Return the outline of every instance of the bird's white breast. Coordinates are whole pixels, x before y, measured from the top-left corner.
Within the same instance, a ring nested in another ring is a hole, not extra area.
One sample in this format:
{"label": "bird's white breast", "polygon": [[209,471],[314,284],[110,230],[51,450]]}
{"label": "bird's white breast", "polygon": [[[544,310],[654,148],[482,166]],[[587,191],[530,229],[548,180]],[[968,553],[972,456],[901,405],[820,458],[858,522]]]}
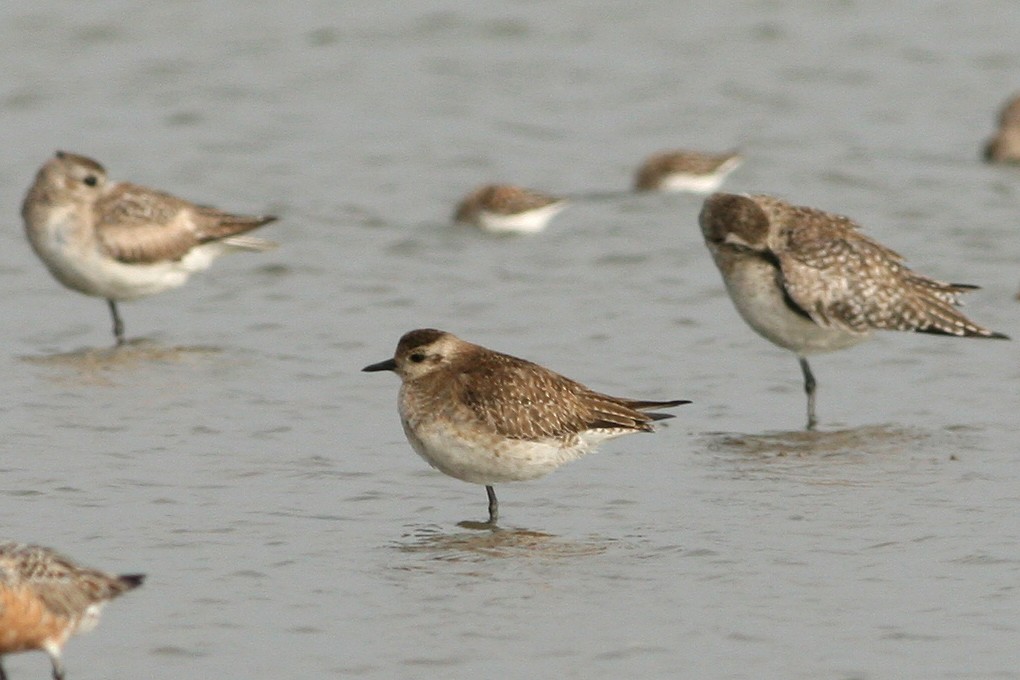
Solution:
{"label": "bird's white breast", "polygon": [[54,210],[43,227],[29,232],[33,247],[55,277],[66,286],[86,294],[116,300],[130,300],[154,294],[184,285],[192,273],[206,269],[226,249],[216,242],[194,247],[180,260],[166,260],[150,263],[124,263],[113,258],[102,249],[94,234],[75,222],[74,214],[69,210]]}
{"label": "bird's white breast", "polygon": [[758,333],[775,344],[802,355],[840,350],[857,344],[868,338],[868,334],[851,332],[841,328],[820,326],[809,318],[795,312],[788,306],[776,277],[776,268],[763,258],[747,255],[733,256],[712,248],[729,293],[741,317]]}
{"label": "bird's white breast", "polygon": [[484,230],[496,233],[534,233],[543,230],[551,219],[566,206],[560,202],[515,214],[509,215],[481,209],[478,214],[478,225]]}
{"label": "bird's white breast", "polygon": [[402,423],[408,439],[415,451],[431,465],[447,475],[472,483],[487,484],[534,479],[546,475],[562,465],[587,453],[590,448],[580,441],[567,443],[552,439],[537,441],[511,439],[483,431],[462,430],[440,421],[410,421],[402,416]]}

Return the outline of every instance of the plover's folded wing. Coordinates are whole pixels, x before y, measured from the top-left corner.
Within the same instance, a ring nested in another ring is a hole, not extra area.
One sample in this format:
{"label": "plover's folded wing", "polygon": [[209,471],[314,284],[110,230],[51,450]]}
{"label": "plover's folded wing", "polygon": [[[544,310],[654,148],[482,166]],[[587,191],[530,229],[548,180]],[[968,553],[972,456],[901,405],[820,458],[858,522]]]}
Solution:
{"label": "plover's folded wing", "polygon": [[822,212],[802,208],[798,219],[785,225],[777,234],[772,248],[780,266],[782,285],[791,302],[821,326],[842,328],[852,332],[864,333],[874,329],[911,331],[964,336],[994,337],[998,335],[973,323],[956,309],[958,294],[974,287],[968,285],[944,283],[913,272],[904,265],[902,256],[861,233],[857,224],[845,218],[841,221],[821,219]]}
{"label": "plover's folded wing", "polygon": [[[482,424],[501,436],[529,440],[568,438],[593,430],[647,431],[654,417],[628,405],[627,401],[593,391],[583,385],[535,364],[511,357],[506,357],[513,360],[491,372],[484,366],[477,367],[483,374],[464,380],[461,398]],[[487,378],[491,381],[487,390],[472,390],[469,386]]]}
{"label": "plover's folded wing", "polygon": [[[212,241],[230,239],[276,219],[271,216],[252,216],[236,215],[207,207],[200,207],[168,194],[129,183],[118,183],[96,204],[96,227],[98,240],[114,258],[126,263],[149,263],[181,259],[194,247]],[[236,247],[252,249],[266,249],[270,244],[254,239],[247,241],[239,239]]]}
{"label": "plover's folded wing", "polygon": [[99,241],[114,258],[126,263],[150,263],[167,260],[178,260],[201,242],[194,207],[185,201],[164,193],[127,183],[118,183],[96,205],[96,230]]}

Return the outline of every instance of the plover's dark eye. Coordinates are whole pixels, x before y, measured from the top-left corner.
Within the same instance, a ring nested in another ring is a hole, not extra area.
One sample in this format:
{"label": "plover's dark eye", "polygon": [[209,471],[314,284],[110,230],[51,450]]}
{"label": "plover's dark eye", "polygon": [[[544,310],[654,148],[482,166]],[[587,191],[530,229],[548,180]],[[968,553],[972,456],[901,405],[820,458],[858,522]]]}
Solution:
{"label": "plover's dark eye", "polygon": [[409,356],[410,361],[415,363],[419,363],[424,362],[426,358],[425,354],[421,353],[414,353]]}
{"label": "plover's dark eye", "polygon": [[84,178],[83,182],[88,186],[92,187],[96,186],[98,182],[98,178],[94,175],[89,175]]}

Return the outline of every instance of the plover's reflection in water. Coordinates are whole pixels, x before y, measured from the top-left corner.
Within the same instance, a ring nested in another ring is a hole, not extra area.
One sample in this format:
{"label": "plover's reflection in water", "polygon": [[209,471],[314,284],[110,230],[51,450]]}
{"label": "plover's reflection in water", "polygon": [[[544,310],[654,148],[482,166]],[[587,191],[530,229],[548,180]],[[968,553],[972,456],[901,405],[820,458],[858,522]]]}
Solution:
{"label": "plover's reflection in water", "polygon": [[958,458],[958,452],[973,451],[972,431],[968,428],[949,426],[935,430],[907,427],[894,424],[879,424],[864,427],[831,431],[797,431],[760,434],[710,433],[701,438],[702,448],[726,461],[726,474],[735,478],[781,479],[825,486],[866,486],[881,485],[891,479],[902,479],[902,475],[921,467],[950,464]]}
{"label": "plover's reflection in water", "polygon": [[882,424],[856,428],[830,431],[798,430],[760,434],[710,433],[705,435],[707,449],[730,452],[758,458],[795,458],[836,456],[854,453],[877,453],[916,448],[918,444],[931,439],[934,435],[928,431],[891,424]]}
{"label": "plover's reflection in water", "polygon": [[573,540],[538,531],[518,528],[506,528],[490,527],[485,531],[469,531],[449,533],[434,525],[425,525],[414,528],[393,546],[399,550],[408,553],[421,553],[430,555],[432,559],[444,561],[468,561],[485,558],[533,558],[556,559],[590,556],[604,553],[612,541],[593,538],[586,540]]}
{"label": "plover's reflection in water", "polygon": [[168,346],[144,339],[132,339],[119,346],[100,348],[88,348],[45,355],[27,355],[20,358],[27,363],[60,370],[62,377],[66,378],[66,371],[72,371],[77,380],[87,383],[102,384],[112,383],[112,377],[116,374],[133,370],[147,365],[160,364],[188,363],[202,360],[207,357],[218,357],[217,362],[222,360],[222,349],[211,346]]}

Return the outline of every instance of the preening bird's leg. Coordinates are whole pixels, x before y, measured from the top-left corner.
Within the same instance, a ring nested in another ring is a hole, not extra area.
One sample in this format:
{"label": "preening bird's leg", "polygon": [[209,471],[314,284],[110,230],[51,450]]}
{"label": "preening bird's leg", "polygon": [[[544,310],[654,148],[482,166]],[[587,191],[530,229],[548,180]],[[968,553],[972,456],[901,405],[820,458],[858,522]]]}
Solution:
{"label": "preening bird's leg", "polygon": [[815,402],[816,382],[806,358],[798,357],[804,378],[804,386],[807,397],[807,409],[808,413],[807,430],[814,430],[817,423],[815,411]]}
{"label": "preening bird's leg", "polygon": [[118,346],[122,345],[125,341],[124,336],[124,325],[118,311],[116,303],[113,299],[107,299],[113,322],[113,332]]}

